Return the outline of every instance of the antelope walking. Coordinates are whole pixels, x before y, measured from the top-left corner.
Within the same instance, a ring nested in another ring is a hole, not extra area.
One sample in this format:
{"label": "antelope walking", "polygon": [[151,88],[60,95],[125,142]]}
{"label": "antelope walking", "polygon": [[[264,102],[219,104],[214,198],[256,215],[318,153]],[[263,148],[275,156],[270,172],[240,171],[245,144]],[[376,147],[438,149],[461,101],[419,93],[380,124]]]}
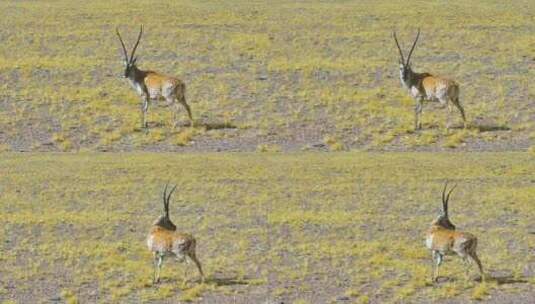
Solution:
{"label": "antelope walking", "polygon": [[482,264],[478,257],[476,252],[477,246],[477,237],[468,232],[457,231],[455,226],[450,222],[448,214],[448,203],[451,192],[455,189],[456,185],[452,187],[446,196],[447,183],[446,181],[442,194],[443,213],[436,218],[431,224],[431,226],[426,235],[426,246],[432,251],[433,263],[433,272],[432,279],[435,283],[438,278],[439,268],[443,261],[445,255],[457,254],[468,267],[469,259],[473,261],[477,264],[482,280],[484,280],[484,276]]}
{"label": "antelope walking", "polygon": [[147,122],[146,117],[150,100],[165,99],[169,106],[174,106],[174,127],[178,125],[177,118],[177,114],[179,110],[178,103],[182,104],[186,110],[192,127],[193,121],[190,106],[186,103],[185,94],[185,85],[180,79],[164,75],[154,71],[138,69],[136,63],[137,57],[133,57],[137,48],[143,33],[143,25],[141,25],[140,31],[136,42],[129,57],[124,43],[117,27],[116,32],[121,43],[124,55],[124,65],[125,63],[124,77],[128,79],[131,85],[142,99],[142,128],[147,128]]}
{"label": "antelope walking", "polygon": [[[150,230],[147,240],[147,245],[149,249],[153,254],[154,260],[154,272],[153,283],[158,283],[160,280],[160,271],[165,257],[175,257],[178,261],[188,263],[188,258],[192,260],[197,267],[201,277],[201,281],[204,282],[204,276],[201,264],[196,255],[196,239],[190,234],[177,232],[176,227],[172,222],[169,216],[169,201],[172,194],[175,190],[176,186],[167,194],[167,183],[163,193],[164,214],[157,219]],[[187,267],[185,267],[184,280],[187,280]]]}
{"label": "antelope walking", "polygon": [[440,77],[434,76],[428,73],[417,73],[411,70],[410,59],[417,42],[420,35],[420,28],[417,35],[411,48],[406,61],[401,48],[397,39],[395,31],[393,31],[393,37],[399,51],[400,57],[399,61],[400,67],[400,79],[402,84],[409,92],[409,93],[416,102],[415,109],[415,130],[421,129],[421,124],[420,117],[422,112],[424,100],[432,102],[439,102],[443,106],[448,106],[447,124],[446,128],[449,129],[450,125],[450,118],[452,110],[452,104],[459,110],[463,120],[464,129],[467,125],[464,110],[459,100],[459,86],[455,81]]}

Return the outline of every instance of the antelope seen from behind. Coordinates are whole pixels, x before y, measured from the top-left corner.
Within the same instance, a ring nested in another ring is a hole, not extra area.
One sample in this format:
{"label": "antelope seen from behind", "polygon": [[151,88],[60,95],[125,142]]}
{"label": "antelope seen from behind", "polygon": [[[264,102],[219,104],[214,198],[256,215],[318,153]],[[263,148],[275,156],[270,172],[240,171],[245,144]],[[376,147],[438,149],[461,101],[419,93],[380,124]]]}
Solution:
{"label": "antelope seen from behind", "polygon": [[416,101],[415,110],[415,120],[414,125],[416,130],[421,129],[421,116],[424,101],[439,102],[443,106],[448,106],[447,130],[450,126],[450,118],[453,104],[460,112],[465,129],[466,127],[466,119],[464,110],[459,100],[459,86],[455,81],[440,77],[434,76],[428,73],[416,73],[411,69],[410,60],[420,34],[420,28],[418,32],[406,60],[405,60],[403,52],[399,44],[395,31],[393,33],[393,37],[397,46],[400,56],[399,62],[400,66],[400,79],[402,84],[408,91],[412,98]]}
{"label": "antelope seen from behind", "polygon": [[136,42],[129,57],[124,43],[117,27],[116,32],[119,38],[124,54],[124,65],[125,63],[124,77],[128,79],[130,83],[142,100],[142,128],[147,128],[147,119],[146,117],[150,100],[166,99],[168,106],[174,106],[174,126],[178,126],[177,118],[177,114],[179,110],[179,102],[186,110],[191,124],[193,127],[193,121],[190,107],[187,103],[185,97],[185,84],[178,78],[168,76],[149,70],[141,70],[136,66],[137,58],[135,52],[138,46],[143,33],[143,25],[141,25],[140,31]]}
{"label": "antelope seen from behind", "polygon": [[[154,223],[150,230],[147,240],[147,245],[149,249],[153,254],[154,260],[154,271],[153,282],[157,284],[160,280],[160,273],[164,259],[168,257],[174,257],[179,261],[189,263],[188,258],[194,262],[200,274],[202,283],[204,280],[204,276],[201,264],[196,255],[196,239],[190,234],[177,232],[175,224],[171,220],[169,216],[169,201],[172,194],[175,190],[176,186],[167,194],[167,183],[163,193],[164,214],[159,217]],[[187,266],[185,269],[184,280],[187,280]]]}
{"label": "antelope seen from behind", "polygon": [[484,276],[482,264],[478,257],[476,252],[477,246],[477,237],[469,232],[456,231],[456,227],[449,221],[448,208],[449,196],[456,186],[452,187],[446,196],[447,181],[442,193],[443,212],[432,223],[426,235],[426,247],[432,251],[433,265],[433,272],[432,279],[434,283],[438,280],[439,268],[443,261],[445,255],[457,254],[468,266],[470,260],[477,264],[482,280],[484,280]]}

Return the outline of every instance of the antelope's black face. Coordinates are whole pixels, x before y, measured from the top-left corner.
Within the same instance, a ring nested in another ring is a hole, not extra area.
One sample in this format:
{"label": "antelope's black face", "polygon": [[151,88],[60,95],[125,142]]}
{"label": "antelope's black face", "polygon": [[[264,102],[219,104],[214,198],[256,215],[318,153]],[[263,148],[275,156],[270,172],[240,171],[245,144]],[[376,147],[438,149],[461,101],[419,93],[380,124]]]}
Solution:
{"label": "antelope's black face", "polygon": [[410,78],[411,70],[410,65],[407,65],[403,63],[400,61],[399,65],[400,71],[400,77],[403,82],[408,82],[408,81]]}
{"label": "antelope's black face", "polygon": [[124,64],[125,68],[123,77],[126,78],[132,78],[134,71],[136,68],[136,61],[135,59],[131,62],[124,61]]}
{"label": "antelope's black face", "polygon": [[404,64],[400,61],[399,65],[400,79],[402,83],[406,86],[409,86],[410,82],[411,74],[411,70],[409,65]]}

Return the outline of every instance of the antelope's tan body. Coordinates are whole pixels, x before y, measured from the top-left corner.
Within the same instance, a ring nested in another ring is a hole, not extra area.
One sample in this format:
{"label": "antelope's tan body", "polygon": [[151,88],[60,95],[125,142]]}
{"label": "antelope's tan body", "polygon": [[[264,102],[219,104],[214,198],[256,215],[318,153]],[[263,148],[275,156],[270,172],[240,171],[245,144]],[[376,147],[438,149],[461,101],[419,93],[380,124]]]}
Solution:
{"label": "antelope's tan body", "polygon": [[430,101],[441,102],[444,106],[448,99],[456,100],[459,96],[459,85],[455,81],[445,78],[435,76],[428,74],[423,74],[425,75],[421,80],[421,85],[415,87],[411,90],[411,94],[413,98],[423,97],[425,100]]}
{"label": "antelope's tan body", "polygon": [[460,91],[459,86],[455,81],[445,78],[432,75],[428,73],[417,73],[413,71],[410,65],[410,61],[412,53],[415,47],[420,34],[420,29],[417,35],[406,61],[394,31],[393,36],[398,48],[400,55],[400,79],[402,84],[408,91],[412,98],[416,101],[415,110],[415,129],[421,129],[421,122],[420,118],[423,110],[423,101],[439,102],[444,106],[448,107],[447,129],[450,127],[450,118],[452,110],[452,105],[456,107],[460,112],[463,122],[465,128],[466,126],[466,119],[464,109],[461,104],[459,98]]}
{"label": "antelope's tan body", "polygon": [[477,255],[477,237],[469,232],[458,231],[454,225],[450,222],[448,214],[448,206],[449,196],[455,187],[454,186],[445,197],[447,182],[442,193],[443,209],[443,214],[439,215],[431,224],[430,228],[426,231],[426,247],[432,252],[433,264],[433,272],[432,279],[434,283],[438,280],[439,268],[443,261],[445,255],[457,255],[465,262],[474,261],[477,265],[481,275],[482,279],[484,279],[482,264]]}
{"label": "antelope's tan body", "polygon": [[135,63],[137,59],[134,55],[142,35],[143,31],[143,26],[141,26],[140,32],[136,43],[129,58],[126,48],[119,32],[117,28],[117,34],[121,43],[125,57],[124,62],[125,66],[124,77],[128,79],[130,84],[136,91],[142,100],[142,128],[147,128],[147,114],[150,100],[166,99],[168,105],[174,105],[174,126],[176,127],[178,123],[177,118],[177,114],[179,110],[179,103],[186,109],[191,125],[193,125],[193,120],[190,108],[186,101],[185,94],[185,85],[180,79],[162,74],[154,71],[146,70],[140,70]]}
{"label": "antelope's tan body", "polygon": [[158,226],[153,226],[150,230],[147,240],[147,245],[150,251],[156,254],[175,256],[179,259],[181,259],[195,251],[196,241],[192,235],[187,233],[181,233]]}
{"label": "antelope's tan body", "polygon": [[466,254],[467,250],[476,252],[477,246],[477,238],[473,234],[466,232],[462,232],[445,228],[434,224],[427,232],[426,243],[427,247],[431,250],[437,251],[444,255],[450,255],[457,254],[462,257]]}
{"label": "antelope's tan body", "polygon": [[[175,226],[170,219],[169,214],[169,200],[176,187],[176,185],[167,196],[167,184],[163,193],[164,214],[155,221],[149,231],[147,238],[147,245],[149,250],[153,253],[154,261],[154,277],[153,282],[158,283],[160,280],[160,273],[164,259],[170,257],[174,257],[179,261],[188,262],[188,258],[194,262],[200,274],[202,282],[204,278],[201,264],[196,255],[196,240],[191,234],[187,233],[178,232]],[[187,276],[187,266],[185,269],[184,279],[186,280]]]}
{"label": "antelope's tan body", "polygon": [[173,77],[161,74],[157,72],[151,71],[147,71],[146,76],[143,81],[147,89],[150,99],[174,99],[179,100],[184,99],[185,85],[180,79]]}

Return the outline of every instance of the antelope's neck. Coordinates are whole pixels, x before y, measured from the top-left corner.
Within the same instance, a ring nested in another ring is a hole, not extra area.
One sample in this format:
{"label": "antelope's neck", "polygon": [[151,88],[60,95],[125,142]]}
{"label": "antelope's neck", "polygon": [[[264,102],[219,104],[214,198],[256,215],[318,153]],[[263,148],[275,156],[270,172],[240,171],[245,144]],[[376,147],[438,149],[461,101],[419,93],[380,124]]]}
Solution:
{"label": "antelope's neck", "polygon": [[449,223],[450,224],[438,223],[433,223],[431,227],[431,230],[444,230],[455,231],[456,229],[456,228],[453,224]]}
{"label": "antelope's neck", "polygon": [[141,70],[136,67],[133,67],[132,70],[132,74],[131,72],[128,78],[128,79],[131,84],[131,85],[135,87],[140,86],[144,83],[144,79],[146,76],[146,72]]}
{"label": "antelope's neck", "polygon": [[167,230],[175,231],[176,230],[176,226],[169,218],[165,217],[160,217],[154,224],[154,226],[157,226],[163,228]]}

